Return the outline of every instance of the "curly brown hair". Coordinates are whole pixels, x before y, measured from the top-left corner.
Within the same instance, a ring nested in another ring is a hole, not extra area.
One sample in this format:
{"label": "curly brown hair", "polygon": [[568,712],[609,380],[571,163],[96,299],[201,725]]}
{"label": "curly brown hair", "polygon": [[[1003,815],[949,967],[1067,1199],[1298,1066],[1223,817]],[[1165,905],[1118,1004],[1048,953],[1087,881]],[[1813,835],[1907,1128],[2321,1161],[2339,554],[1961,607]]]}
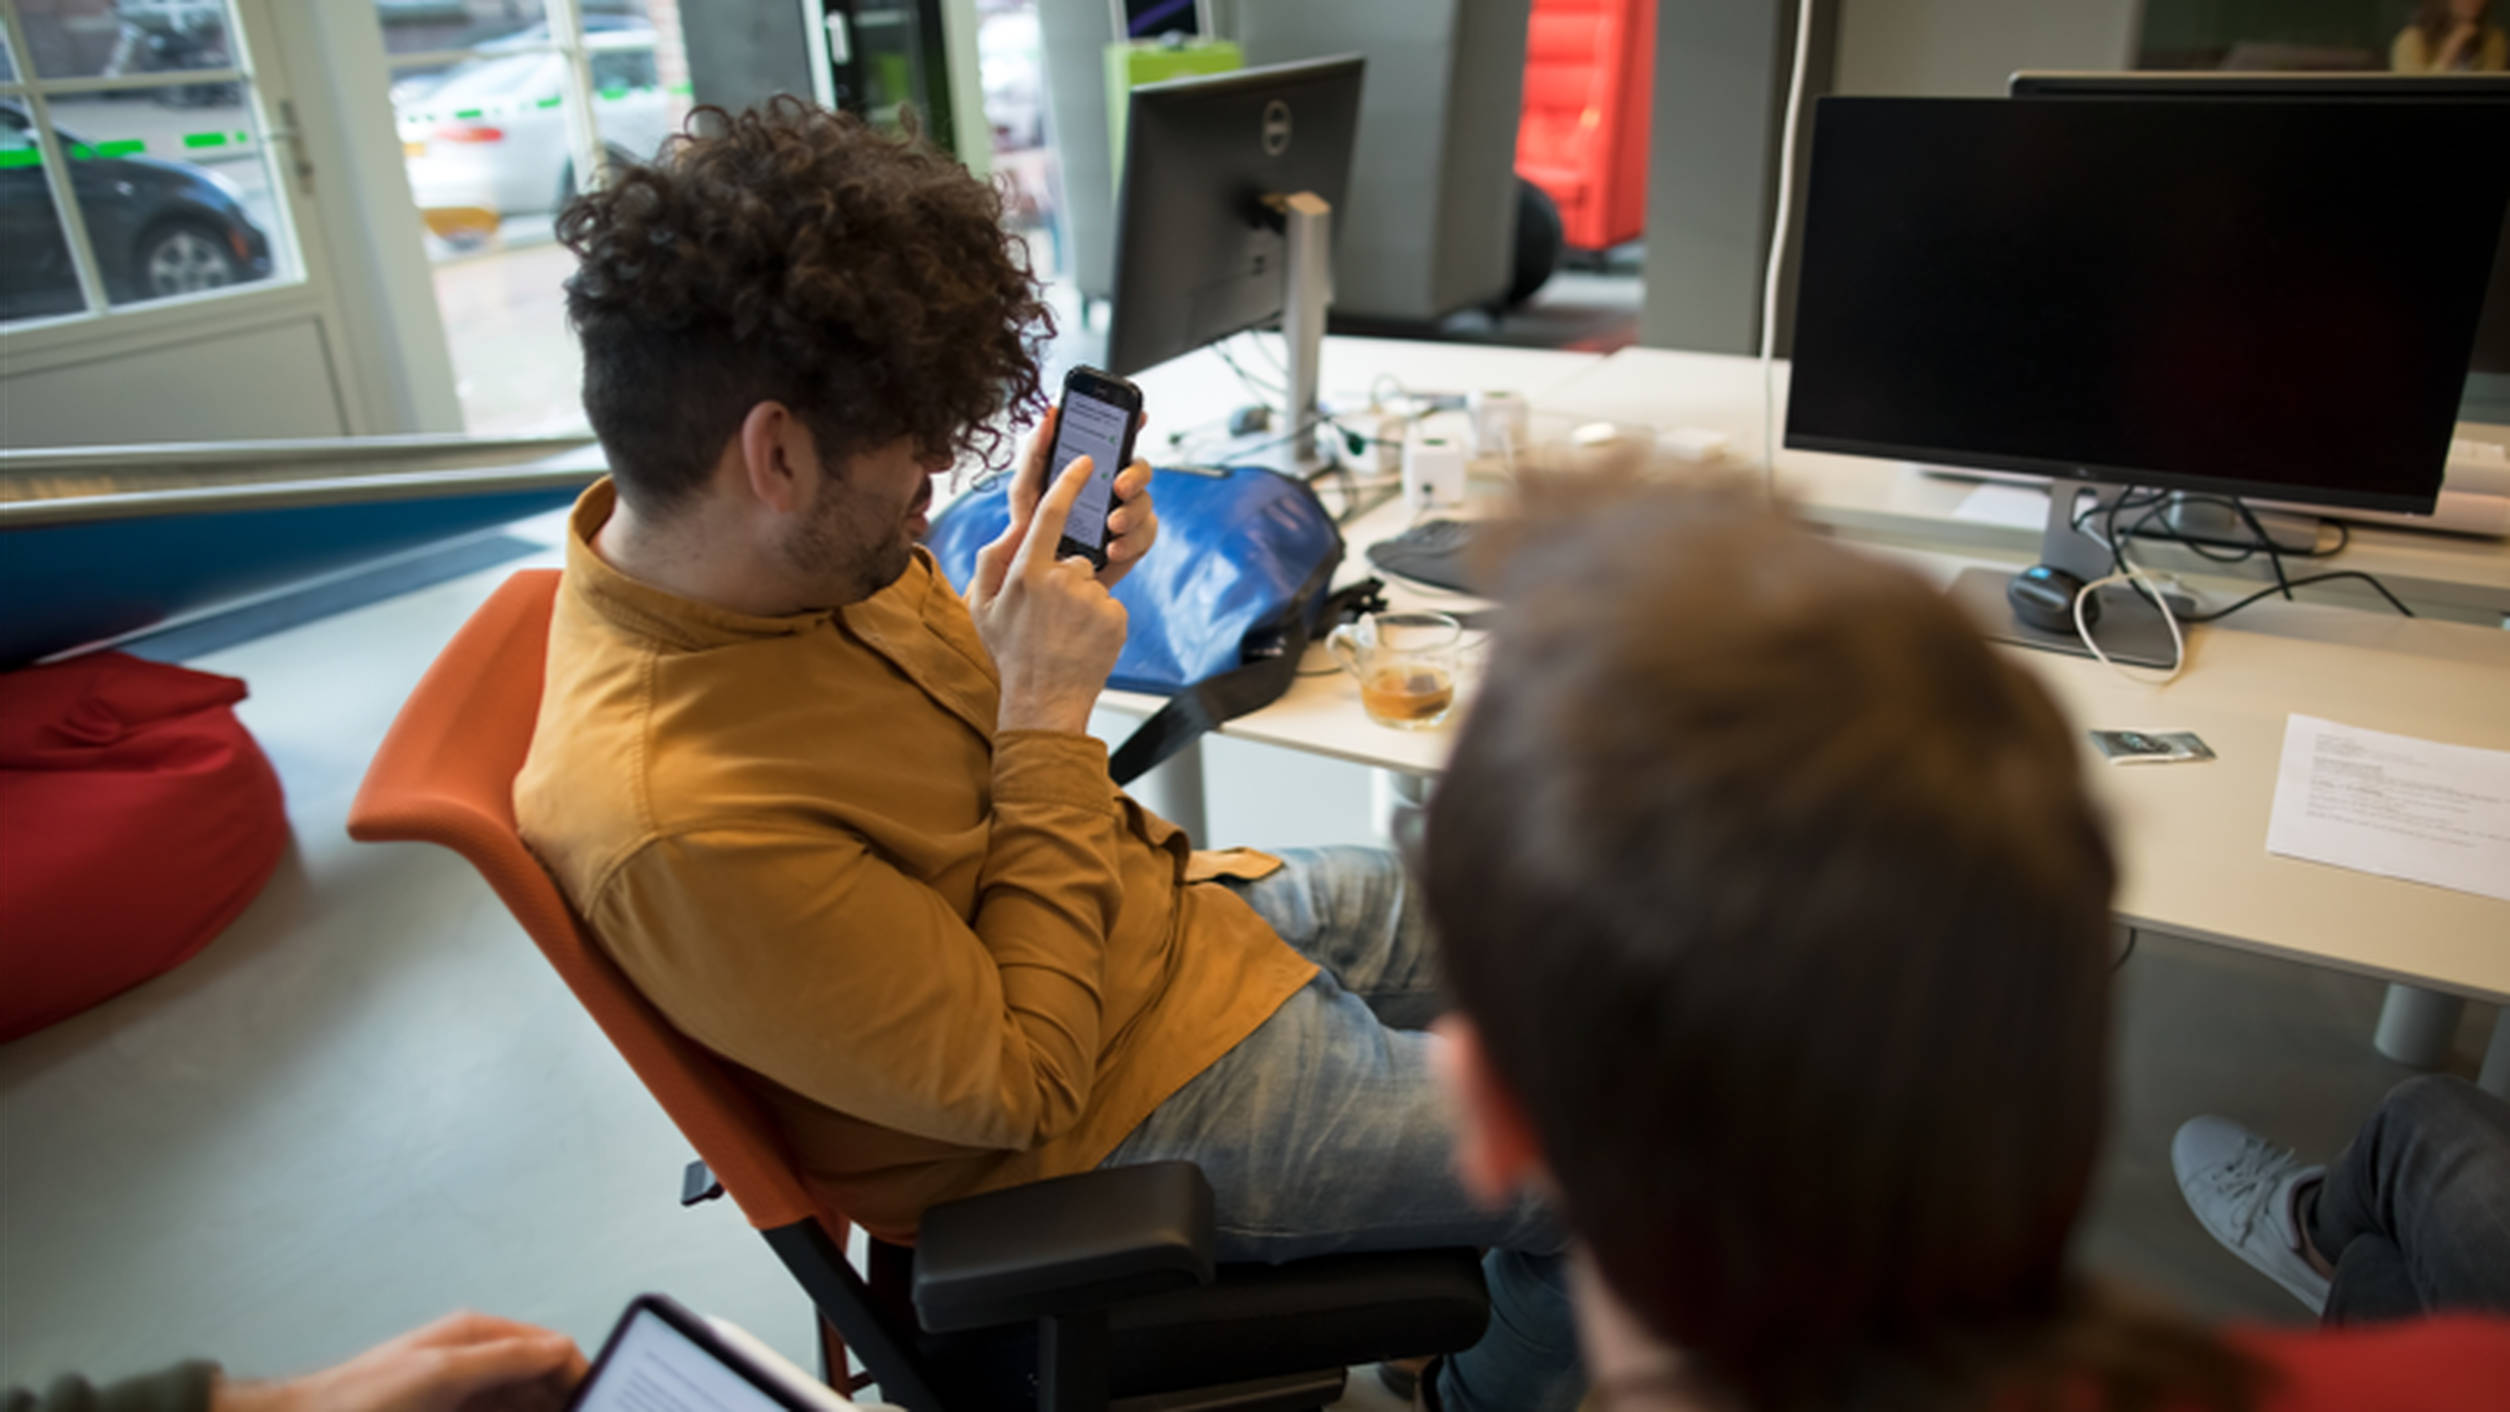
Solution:
{"label": "curly brown hair", "polygon": [[606,187],[575,199],[558,218],[557,235],[581,262],[566,286],[568,317],[585,350],[584,405],[623,496],[642,513],[666,510],[701,486],[751,407],[772,399],[796,411],[829,464],[907,436],[921,455],[1003,460],[1008,436],[995,420],[1041,412],[1038,351],[1055,328],[1022,242],[1004,228],[1001,195],[915,133],[885,134],[859,118],[782,96],[738,115],[702,106],[649,164],[621,164]]}

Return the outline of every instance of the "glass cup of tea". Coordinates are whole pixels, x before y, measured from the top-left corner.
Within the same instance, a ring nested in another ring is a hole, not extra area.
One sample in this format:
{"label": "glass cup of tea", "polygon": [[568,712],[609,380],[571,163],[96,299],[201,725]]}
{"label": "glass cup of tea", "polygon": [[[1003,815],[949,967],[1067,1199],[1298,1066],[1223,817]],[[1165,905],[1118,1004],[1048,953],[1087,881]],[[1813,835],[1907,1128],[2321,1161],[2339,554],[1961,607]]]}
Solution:
{"label": "glass cup of tea", "polygon": [[1359,680],[1365,712],[1377,723],[1401,729],[1430,729],[1444,721],[1453,705],[1461,626],[1453,617],[1437,612],[1383,612],[1369,615],[1356,624],[1337,627],[1327,638],[1328,651]]}

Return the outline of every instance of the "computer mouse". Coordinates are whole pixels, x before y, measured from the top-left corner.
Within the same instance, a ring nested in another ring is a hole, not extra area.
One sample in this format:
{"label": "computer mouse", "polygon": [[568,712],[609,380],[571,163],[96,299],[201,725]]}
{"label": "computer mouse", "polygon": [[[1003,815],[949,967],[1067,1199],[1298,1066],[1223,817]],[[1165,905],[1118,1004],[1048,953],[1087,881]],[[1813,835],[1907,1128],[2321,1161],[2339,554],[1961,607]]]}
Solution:
{"label": "computer mouse", "polygon": [[[2072,604],[2086,582],[2071,572],[2043,563],[2018,572],[2008,581],[2007,598],[2017,620],[2030,627],[2053,633],[2072,635],[2076,630]],[[2100,602],[2096,595],[2084,603],[2083,619],[2086,627],[2098,621]]]}

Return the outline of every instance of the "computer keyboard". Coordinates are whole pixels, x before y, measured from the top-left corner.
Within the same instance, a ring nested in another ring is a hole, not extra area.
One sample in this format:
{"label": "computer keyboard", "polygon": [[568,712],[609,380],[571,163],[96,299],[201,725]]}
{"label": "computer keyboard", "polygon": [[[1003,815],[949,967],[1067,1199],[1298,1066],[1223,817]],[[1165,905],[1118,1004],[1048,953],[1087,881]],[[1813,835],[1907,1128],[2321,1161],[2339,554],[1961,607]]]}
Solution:
{"label": "computer keyboard", "polygon": [[1366,557],[1379,571],[1432,587],[1476,594],[1487,592],[1473,581],[1472,551],[1480,528],[1477,522],[1429,518],[1369,547]]}

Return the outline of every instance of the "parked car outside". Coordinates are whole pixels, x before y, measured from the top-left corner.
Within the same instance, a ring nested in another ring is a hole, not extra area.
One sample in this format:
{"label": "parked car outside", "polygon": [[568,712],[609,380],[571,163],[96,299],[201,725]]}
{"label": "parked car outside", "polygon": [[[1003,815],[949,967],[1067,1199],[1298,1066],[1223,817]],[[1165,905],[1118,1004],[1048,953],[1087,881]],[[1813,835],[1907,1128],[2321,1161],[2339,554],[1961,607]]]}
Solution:
{"label": "parked car outside", "polygon": [[[501,217],[555,211],[579,189],[563,106],[565,59],[545,51],[482,55],[448,69],[434,84],[395,85],[396,116],[415,204],[422,210],[482,209]],[[651,156],[672,127],[672,105],[660,86],[654,53],[649,49],[599,50],[590,55],[599,135],[612,156],[631,160]],[[650,25],[601,26],[598,32],[654,40]],[[519,35],[500,44],[546,41]]]}
{"label": "parked car outside", "polygon": [[[142,157],[74,157],[69,170],[107,295],[119,305],[267,279],[274,267],[269,238],[246,214],[239,191],[225,177],[194,165]],[[74,266],[40,163],[28,161],[0,167],[0,317],[13,320],[76,313],[83,307]],[[19,153],[39,150],[28,113],[15,103],[0,102],[0,151]],[[69,130],[55,128],[56,138],[73,154],[91,145]]]}

